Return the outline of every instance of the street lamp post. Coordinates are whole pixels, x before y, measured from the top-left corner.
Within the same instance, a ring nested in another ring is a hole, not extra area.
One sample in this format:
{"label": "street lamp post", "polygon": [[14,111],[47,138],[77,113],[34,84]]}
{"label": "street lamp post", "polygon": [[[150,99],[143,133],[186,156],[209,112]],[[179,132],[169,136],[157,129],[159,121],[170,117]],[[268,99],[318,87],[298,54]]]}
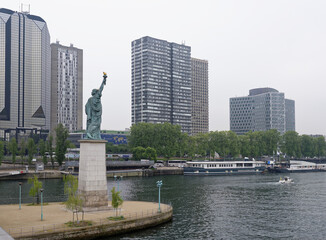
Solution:
{"label": "street lamp post", "polygon": [[21,188],[22,182],[19,182],[19,210],[21,210]]}
{"label": "street lamp post", "polygon": [[162,184],[162,180],[156,182],[157,184],[158,189],[159,187],[159,207],[158,212],[161,212],[160,205],[160,189],[163,183]]}
{"label": "street lamp post", "polygon": [[119,191],[119,181],[121,181],[123,177],[124,176],[118,176],[114,175],[114,180],[117,184],[117,191]]}
{"label": "street lamp post", "polygon": [[43,189],[40,190],[41,194],[41,221],[43,221]]}

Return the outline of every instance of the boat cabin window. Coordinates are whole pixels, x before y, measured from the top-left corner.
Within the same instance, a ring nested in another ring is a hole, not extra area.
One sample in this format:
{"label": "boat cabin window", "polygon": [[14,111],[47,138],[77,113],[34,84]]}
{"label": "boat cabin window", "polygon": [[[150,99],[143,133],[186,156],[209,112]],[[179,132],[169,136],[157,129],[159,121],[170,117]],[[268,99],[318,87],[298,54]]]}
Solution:
{"label": "boat cabin window", "polygon": [[254,165],[251,163],[244,163],[244,166],[247,167],[252,167]]}
{"label": "boat cabin window", "polygon": [[239,167],[243,167],[243,163],[237,163],[236,166]]}

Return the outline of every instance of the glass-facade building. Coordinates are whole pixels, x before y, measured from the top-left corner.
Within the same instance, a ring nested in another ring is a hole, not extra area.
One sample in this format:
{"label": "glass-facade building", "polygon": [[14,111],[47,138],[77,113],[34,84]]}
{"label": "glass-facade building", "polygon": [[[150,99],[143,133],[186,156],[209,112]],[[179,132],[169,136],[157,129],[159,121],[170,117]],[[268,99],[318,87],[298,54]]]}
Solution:
{"label": "glass-facade building", "polygon": [[19,128],[35,128],[50,129],[50,106],[51,102],[50,98],[51,62],[50,37],[46,22],[40,17],[32,15],[26,12],[17,12],[7,9],[1,8],[0,11],[0,130]]}
{"label": "glass-facade building", "polygon": [[131,43],[132,49],[132,125],[139,122],[158,123],[168,122],[172,124],[180,125],[183,132],[191,134],[191,48],[185,45],[173,43],[147,36],[136,40]]}
{"label": "glass-facade building", "polygon": [[195,135],[199,133],[207,133],[209,130],[209,126],[208,93],[208,61],[194,58],[191,58],[192,70],[192,135]]}
{"label": "glass-facade building", "polygon": [[76,48],[72,44],[68,47],[60,44],[57,42],[51,44],[51,121],[51,131],[54,130],[58,123],[62,123],[70,132],[82,130],[83,120],[82,122],[83,112],[83,50]]}
{"label": "glass-facade building", "polygon": [[284,99],[284,94],[272,88],[257,88],[249,91],[249,96],[230,98],[230,130],[240,135],[250,131],[265,131],[271,129],[276,129],[282,134],[288,131],[295,131],[295,121],[294,100]]}

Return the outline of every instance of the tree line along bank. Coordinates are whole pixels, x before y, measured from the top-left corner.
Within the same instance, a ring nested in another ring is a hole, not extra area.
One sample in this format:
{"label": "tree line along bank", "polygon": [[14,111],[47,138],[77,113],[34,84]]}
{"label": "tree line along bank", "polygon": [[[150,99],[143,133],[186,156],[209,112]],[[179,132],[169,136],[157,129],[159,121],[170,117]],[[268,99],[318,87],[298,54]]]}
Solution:
{"label": "tree line along bank", "polygon": [[[278,155],[290,157],[322,157],[326,156],[326,144],[324,136],[315,137],[307,135],[300,135],[294,131],[289,131],[282,135],[276,130],[249,132],[243,135],[237,135],[231,131],[214,131],[207,133],[203,133],[192,136],[181,132],[180,126],[167,123],[161,124],[143,123],[139,123],[132,126],[130,134],[128,138],[128,144],[118,145],[107,143],[106,148],[106,153],[133,153],[134,160],[147,159],[155,160],[158,158],[163,158],[167,159],[175,157],[190,159],[200,158],[231,157],[256,157]],[[55,130],[56,140],[50,134],[45,141],[34,136],[30,136],[27,140],[22,139],[18,144],[15,138],[11,138],[9,142],[0,141],[0,164],[5,157],[10,158],[12,163],[16,164],[16,156],[20,155],[20,163],[26,162],[30,165],[33,158],[37,155],[46,165],[49,160],[53,167],[55,161],[61,166],[65,159],[65,155],[68,148],[73,148],[72,144],[67,140],[69,133],[60,123]]]}

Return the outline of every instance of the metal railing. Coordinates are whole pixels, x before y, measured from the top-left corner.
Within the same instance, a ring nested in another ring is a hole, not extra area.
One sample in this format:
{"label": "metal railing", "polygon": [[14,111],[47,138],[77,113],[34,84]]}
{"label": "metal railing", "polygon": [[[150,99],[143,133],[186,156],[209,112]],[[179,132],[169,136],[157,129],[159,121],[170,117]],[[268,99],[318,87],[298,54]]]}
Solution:
{"label": "metal railing", "polygon": [[[72,231],[75,229],[79,229],[81,227],[70,227],[63,223],[58,223],[54,224],[40,225],[32,226],[18,227],[12,228],[8,228],[4,227],[3,229],[14,238],[25,237],[31,237],[44,234],[51,233],[56,233]],[[157,216],[163,213],[166,213],[172,210],[172,206],[167,204],[161,204],[161,212],[158,212],[158,208],[145,210],[143,211],[134,212],[123,214],[124,219],[118,221],[119,223],[125,221],[136,220],[148,217]],[[111,220],[107,219],[110,217],[114,217],[116,214],[116,210],[110,210],[106,218],[92,219],[83,219],[91,222],[91,226],[82,226],[85,227],[90,227],[90,228],[103,225],[112,224],[116,223],[117,221]]]}

